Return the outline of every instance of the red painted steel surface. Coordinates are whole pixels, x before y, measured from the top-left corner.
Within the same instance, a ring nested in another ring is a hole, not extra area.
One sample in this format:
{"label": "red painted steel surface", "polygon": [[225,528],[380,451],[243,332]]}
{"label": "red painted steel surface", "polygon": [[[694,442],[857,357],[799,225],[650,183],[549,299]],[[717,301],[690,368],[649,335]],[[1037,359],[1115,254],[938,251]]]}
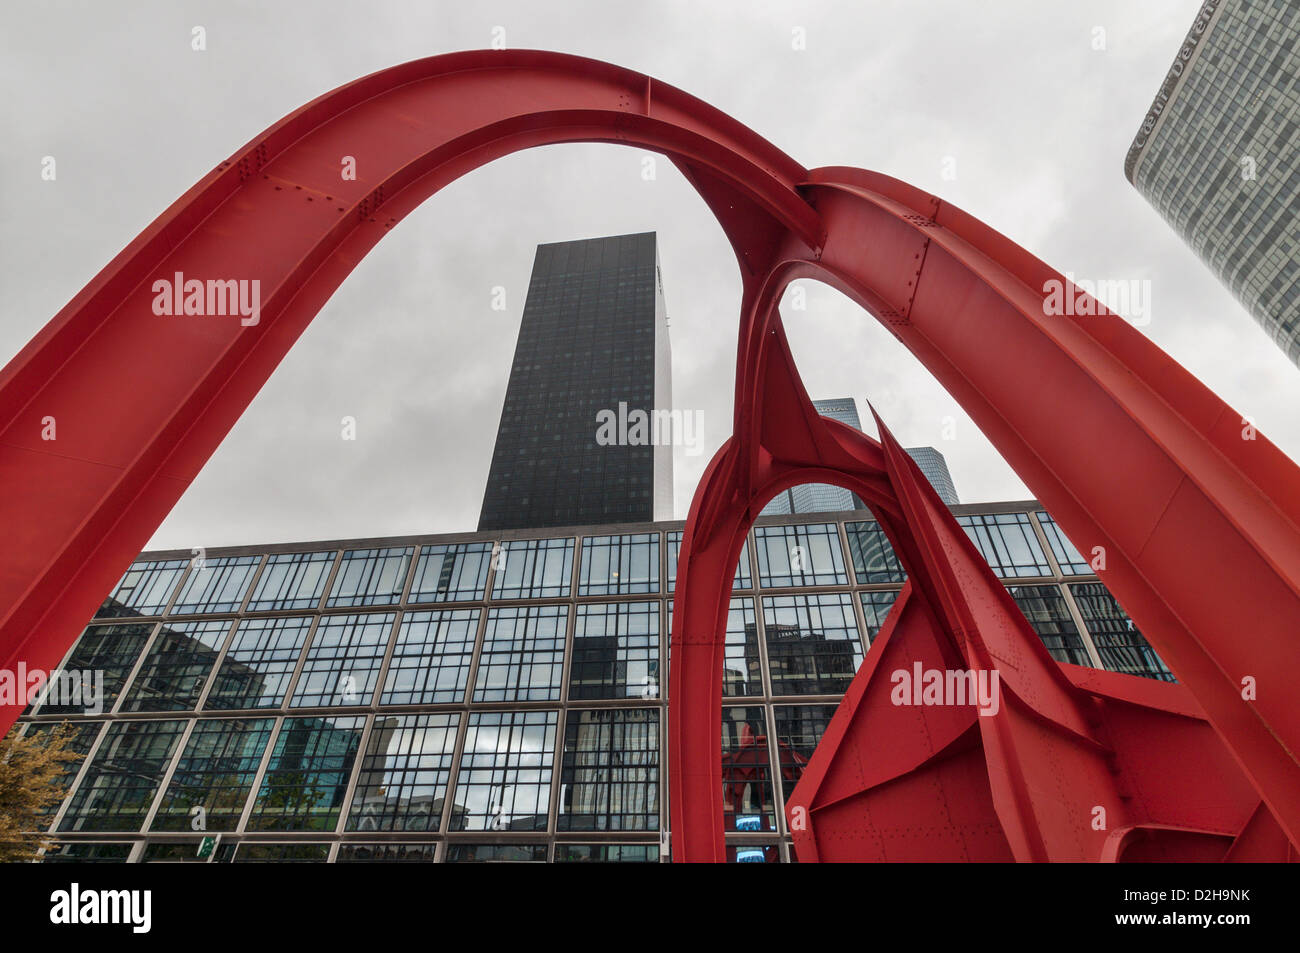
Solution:
{"label": "red painted steel surface", "polygon": [[[810,821],[796,843],[809,858],[1094,859],[1290,856],[1300,841],[1300,706],[1293,702],[1300,652],[1300,471],[1266,439],[1241,440],[1242,419],[1127,323],[1096,305],[1096,317],[1045,314],[1044,281],[1063,277],[1006,238],[939,199],[885,176],[848,167],[808,171],[736,121],[674,88],[611,65],[550,52],[475,51],[410,62],[355,81],[297,110],[214,169],[129,245],[0,372],[0,490],[7,544],[0,554],[0,666],[51,669],[323,303],[389,227],[448,182],[511,151],[557,142],[600,141],[666,153],[713,209],[735,250],[743,278],[733,435],[711,463],[693,501],[681,553],[671,651],[669,767],[674,858],[723,860],[720,714],[723,635],[732,571],[753,516],[780,489],[811,480],[848,485],[873,507],[912,579],[794,796]],[[1178,687],[1056,665],[887,434],[884,445],[815,414],[791,359],[775,306],[786,283],[802,276],[834,284],[883,322],[943,383],[1085,554],[1105,551],[1103,578],[1180,680]],[[1005,670],[1008,704],[992,718],[957,709],[881,707],[878,682],[889,665],[922,658]],[[151,283],[179,272],[188,277],[261,281],[261,320],[155,316]],[[1077,813],[1087,803],[1108,808],[1108,831],[1095,831]],[[930,838],[900,836],[909,816],[929,817]],[[870,769],[856,790],[846,778],[855,757]],[[58,441],[41,440],[44,417],[57,419]],[[356,158],[356,180],[340,178],[342,157]],[[1241,697],[1245,677],[1258,678],[1258,699]],[[839,856],[830,844],[856,838],[858,850]]]}

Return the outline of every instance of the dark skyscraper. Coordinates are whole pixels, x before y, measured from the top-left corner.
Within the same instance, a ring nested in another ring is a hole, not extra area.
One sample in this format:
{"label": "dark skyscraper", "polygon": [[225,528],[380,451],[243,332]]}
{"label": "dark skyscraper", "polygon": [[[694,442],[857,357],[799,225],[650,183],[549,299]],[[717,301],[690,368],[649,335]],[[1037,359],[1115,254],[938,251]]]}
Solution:
{"label": "dark skyscraper", "polygon": [[653,444],[642,429],[625,426],[616,428],[628,438],[611,444],[597,438],[601,415],[635,422],[638,411],[652,418],[655,410],[671,408],[670,351],[655,232],[538,245],[478,527],[479,531],[647,521],[672,517],[672,445],[665,439]]}

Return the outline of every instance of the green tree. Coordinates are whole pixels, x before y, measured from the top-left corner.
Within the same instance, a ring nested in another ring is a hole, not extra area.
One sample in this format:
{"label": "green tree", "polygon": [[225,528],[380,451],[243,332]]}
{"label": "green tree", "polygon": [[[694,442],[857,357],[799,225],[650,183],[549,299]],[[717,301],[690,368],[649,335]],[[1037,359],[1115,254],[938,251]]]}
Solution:
{"label": "green tree", "polygon": [[50,730],[18,737],[16,726],[0,741],[0,862],[28,861],[37,858],[41,849],[52,847],[52,841],[46,832],[49,822],[48,811],[65,797],[67,782],[84,755],[68,747],[75,733],[71,725],[66,722]]}

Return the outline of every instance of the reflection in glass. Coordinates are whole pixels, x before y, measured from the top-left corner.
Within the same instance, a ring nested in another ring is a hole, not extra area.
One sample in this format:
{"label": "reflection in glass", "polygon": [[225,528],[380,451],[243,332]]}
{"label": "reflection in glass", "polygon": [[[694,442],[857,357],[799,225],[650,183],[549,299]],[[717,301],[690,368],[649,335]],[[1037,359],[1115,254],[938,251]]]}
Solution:
{"label": "reflection in glass", "polygon": [[[66,792],[75,779],[85,756],[90,752],[103,727],[104,721],[96,721],[56,722],[30,723],[23,737],[32,738],[48,735],[61,726],[68,725],[70,730],[64,749],[80,754],[82,758],[75,761],[66,762],[58,767],[59,776],[54,783]],[[47,818],[51,821],[61,806],[61,801],[54,801],[39,812],[39,816]],[[48,821],[42,826],[42,830],[48,827]]]}
{"label": "reflection in glass", "polygon": [[193,620],[170,622],[164,625],[153,642],[134,680],[123,704],[123,711],[164,711],[193,710],[197,705],[208,677],[214,666],[233,624],[231,620]]}
{"label": "reflection in glass", "polygon": [[213,686],[204,704],[205,710],[276,708],[280,706],[311,626],[312,618],[308,616],[270,618],[249,618],[241,620],[232,639],[231,646],[214,679]]}
{"label": "reflection in glass", "polygon": [[496,608],[489,610],[474,692],[474,701],[532,701],[559,700],[561,691],[568,612],[568,606],[545,605]]}
{"label": "reflection in glass", "polygon": [[192,830],[196,818],[195,809],[202,808],[203,831],[232,831],[237,827],[274,724],[274,718],[256,719],[209,719],[196,722],[151,825],[151,830],[164,831]]}
{"label": "reflection in glass", "polygon": [[1080,665],[1091,665],[1091,660],[1058,586],[1009,586],[1009,592],[1028,621],[1055,660]]}
{"label": "reflection in glass", "polygon": [[856,580],[860,584],[899,583],[906,581],[906,574],[886,535],[877,521],[846,522],[845,527]]}
{"label": "reflection in glass", "polygon": [[494,599],[542,598],[567,597],[570,592],[574,553],[574,540],[566,537],[561,538],[506,541],[500,544],[500,551],[494,556],[495,572],[492,595]]}
{"label": "reflection in glass", "polygon": [[294,863],[325,863],[328,859],[330,845],[325,843],[298,843],[288,844],[243,843],[238,845],[233,863],[261,862]]}
{"label": "reflection in glass", "polygon": [[326,604],[327,608],[391,605],[400,601],[413,553],[413,547],[351,550],[344,552],[334,585]]}
{"label": "reflection in glass", "polygon": [[556,736],[557,713],[553,711],[515,711],[511,712],[472,712],[470,716],[452,811],[463,818],[466,830],[547,830]]}
{"label": "reflection in glass", "polygon": [[613,831],[659,830],[659,714],[657,709],[595,709],[570,711],[567,716],[561,782],[561,796],[557,829],[566,831],[587,830]]}
{"label": "reflection in glass", "polygon": [[957,521],[965,530],[996,575],[1002,578],[1049,576],[1053,574],[1026,512],[1017,513],[977,514],[958,516]]}
{"label": "reflection in glass", "polygon": [[[673,531],[668,533],[666,542],[668,561],[667,592],[674,592],[677,576],[679,555],[683,535],[682,531]],[[748,543],[748,537],[742,546],[737,566],[737,570],[733,582],[733,589],[752,589],[752,583]]]}
{"label": "reflection in glass", "polygon": [[655,698],[659,696],[659,606],[657,602],[581,604],[577,609],[569,689],[569,699],[612,699],[632,697]]}
{"label": "reflection in glass", "polygon": [[247,824],[248,830],[281,830],[334,831],[342,808],[364,725],[363,716],[329,718],[291,717],[283,721],[255,804]]}
{"label": "reflection in glass", "polygon": [[1072,584],[1071,591],[1103,664],[1108,670],[1166,681],[1175,682],[1175,678],[1121,606],[1101,583]]}
{"label": "reflection in glass", "polygon": [[548,849],[546,843],[524,844],[479,844],[453,843],[448,845],[446,853],[446,862],[451,863],[480,862],[545,862]]}
{"label": "reflection in glass", "polygon": [[863,652],[850,593],[767,597],[763,599],[765,628],[772,693],[778,695],[839,694],[846,690],[863,658]]}
{"label": "reflection in glass", "polygon": [[[723,684],[723,695],[728,697],[763,694],[761,659],[754,602],[751,597],[735,597],[730,600],[725,636]],[[668,622],[671,630],[674,600],[668,602]],[[666,679],[662,687],[666,693],[667,685]]]}
{"label": "reflection in glass", "polygon": [[753,532],[757,551],[760,585],[766,588],[781,587],[848,584],[848,579],[836,523],[757,527]]}
{"label": "reflection in glass", "polygon": [[619,595],[651,593],[659,591],[659,533],[629,535],[585,537],[583,541],[579,595]]}
{"label": "reflection in glass", "polygon": [[728,843],[726,847],[726,863],[781,863],[778,845],[772,843]]}
{"label": "reflection in glass", "polygon": [[[105,713],[111,710],[156,624],[151,623],[113,623],[88,626],[57,673],[57,679],[45,683],[34,709],[39,715]],[[102,695],[98,682],[102,672]]]}
{"label": "reflection in glass", "polygon": [[403,862],[430,863],[434,861],[436,853],[436,843],[411,843],[401,842],[366,844],[348,843],[340,845],[336,858],[336,863],[380,863]]}
{"label": "reflection in glass", "polygon": [[262,557],[258,556],[228,556],[196,561],[171,610],[171,614],[199,614],[233,612],[241,607],[250,582]]}
{"label": "reflection in glass", "polygon": [[659,844],[557,844],[555,851],[555,863],[574,862],[596,862],[603,863],[614,862],[655,863],[659,862]]}
{"label": "reflection in glass", "polygon": [[783,804],[788,801],[808,762],[820,741],[836,709],[836,705],[824,705],[774,706],[778,765],[781,781]]}
{"label": "reflection in glass", "polygon": [[395,619],[394,612],[322,616],[316,629],[291,701],[291,707],[346,706],[371,704]]}
{"label": "reflection in glass", "polygon": [[247,607],[247,611],[316,609],[319,605],[336,555],[334,551],[300,553],[283,553],[270,555]]}
{"label": "reflection in glass", "polygon": [[[349,831],[437,831],[440,827],[460,716],[455,713],[398,716],[376,715],[363,757],[347,826]],[[451,829],[459,829],[457,817],[453,813]]]}
{"label": "reflection in glass", "polygon": [[188,560],[142,561],[133,564],[97,612],[96,617],[152,615],[161,614],[168,604],[171,595],[188,565]]}
{"label": "reflection in glass", "polygon": [[1040,510],[1036,515],[1063,575],[1089,575],[1094,570],[1065,535],[1050,514]]}
{"label": "reflection in glass", "polygon": [[459,702],[464,699],[481,609],[472,609],[405,612],[398,628],[396,645],[390,662],[380,703],[386,705],[428,704]]}
{"label": "reflection in glass", "polygon": [[765,714],[763,707],[750,707],[724,707],[722,723],[722,768],[725,829],[729,831],[775,830],[775,818]]}
{"label": "reflection in glass", "polygon": [[433,603],[478,600],[483,597],[493,546],[486,542],[423,546],[408,599],[409,603]]}
{"label": "reflection in glass", "polygon": [[899,590],[884,590],[880,591],[867,591],[858,593],[863,611],[866,628],[866,635],[868,646],[872,644],[884,625],[888,615],[899,595]]}
{"label": "reflection in glass", "polygon": [[138,831],[145,819],[172,755],[187,724],[184,720],[149,720],[112,723],[75,791],[58,828],[62,832],[91,831]]}

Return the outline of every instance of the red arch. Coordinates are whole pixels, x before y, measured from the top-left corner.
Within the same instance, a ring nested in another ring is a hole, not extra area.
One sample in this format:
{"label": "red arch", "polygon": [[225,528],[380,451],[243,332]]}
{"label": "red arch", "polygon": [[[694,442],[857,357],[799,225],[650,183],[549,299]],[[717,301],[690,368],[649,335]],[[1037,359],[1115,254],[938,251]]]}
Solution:
{"label": "red arch", "polygon": [[[872,312],[937,376],[1085,553],[1102,546],[1108,562],[1103,577],[1196,700],[1292,842],[1300,844],[1300,707],[1288,702],[1300,668],[1300,471],[1265,439],[1240,440],[1240,417],[1126,323],[1097,306],[1096,318],[1046,316],[1043,283],[1064,278],[995,231],[932,196],[875,173],[845,168],[807,171],[739,123],[676,89],[608,64],[553,53],[482,51],[431,58],[384,70],[333,91],[289,115],[208,174],[125,249],[0,372],[0,484],[7,545],[0,558],[0,666],[52,667],[325,300],[390,226],[446,183],[496,157],[535,145],[577,140],[630,144],[668,154],[715,212],[735,249],[744,280],[737,367],[734,436],[713,462],[695,497],[683,546],[674,628],[669,749],[675,855],[683,859],[721,858],[718,617],[740,536],[767,495],[812,474],[847,474],[880,502],[913,492],[902,467],[872,475],[862,468],[882,452],[815,417],[793,371],[774,306],[784,282],[803,275],[830,282]],[[237,320],[158,318],[151,312],[152,281],[178,272],[202,278],[258,279],[263,290],[260,324],[242,328]],[[779,367],[789,368],[784,400],[764,390]],[[898,537],[926,532],[916,504]],[[1241,678],[1259,679],[1258,700],[1241,698]],[[340,159],[355,156],[357,180],[340,179]],[[44,418],[57,420],[57,442],[41,440]]]}

